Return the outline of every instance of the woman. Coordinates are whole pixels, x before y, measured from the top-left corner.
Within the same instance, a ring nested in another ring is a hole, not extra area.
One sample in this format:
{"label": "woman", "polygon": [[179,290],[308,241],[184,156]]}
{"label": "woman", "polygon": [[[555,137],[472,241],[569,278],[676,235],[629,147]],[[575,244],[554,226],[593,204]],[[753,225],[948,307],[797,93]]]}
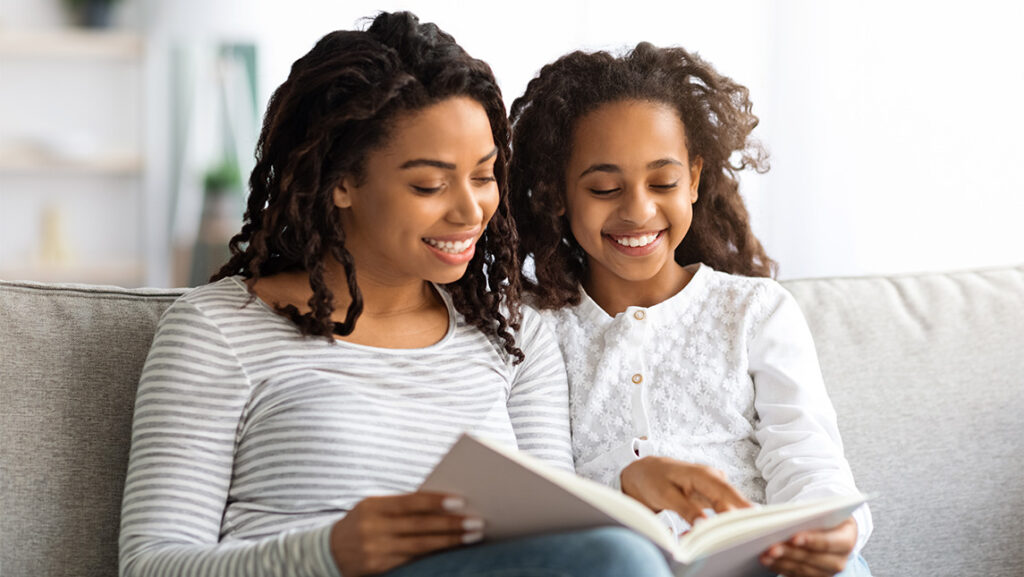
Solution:
{"label": "woman", "polygon": [[487,65],[466,55],[449,35],[407,13],[379,15],[366,31],[339,31],[326,36],[298,62],[271,100],[258,146],[245,225],[231,243],[233,256],[211,283],[190,292],[170,307],[160,323],[139,386],[123,506],[120,561],[122,575],[361,575],[390,571],[394,575],[564,574],[589,575],[667,575],[664,561],[653,546],[622,530],[601,530],[464,548],[487,535],[481,520],[465,515],[459,496],[416,492],[419,483],[463,430],[505,442],[566,469],[571,469],[564,370],[557,347],[535,314],[519,314],[516,247],[505,194],[508,125],[499,90]]}

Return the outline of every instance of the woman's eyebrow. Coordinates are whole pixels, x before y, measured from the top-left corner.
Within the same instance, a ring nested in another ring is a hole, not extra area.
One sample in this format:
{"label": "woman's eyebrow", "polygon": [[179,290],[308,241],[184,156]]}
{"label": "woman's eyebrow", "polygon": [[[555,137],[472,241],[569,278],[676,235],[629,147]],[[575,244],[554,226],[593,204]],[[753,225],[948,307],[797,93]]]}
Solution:
{"label": "woman's eyebrow", "polygon": [[[424,166],[434,167],[446,170],[455,170],[457,165],[434,159],[422,158],[407,161],[398,168],[402,169],[406,169]],[[487,154],[478,161],[477,166],[496,156],[498,150],[496,146]]]}
{"label": "woman's eyebrow", "polygon": [[477,163],[477,165],[482,164],[487,161],[496,156],[498,152],[498,148],[494,147],[489,153],[480,159]]}
{"label": "woman's eyebrow", "polygon": [[402,164],[399,168],[403,170],[406,169],[423,166],[427,166],[439,168],[447,170],[456,170],[456,164],[449,163],[433,159],[422,158],[410,160]]}

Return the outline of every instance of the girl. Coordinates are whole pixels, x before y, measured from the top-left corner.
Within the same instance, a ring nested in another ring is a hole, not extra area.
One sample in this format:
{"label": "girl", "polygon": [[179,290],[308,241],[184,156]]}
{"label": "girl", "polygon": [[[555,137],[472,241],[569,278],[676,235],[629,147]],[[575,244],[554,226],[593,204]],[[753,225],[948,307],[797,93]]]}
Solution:
{"label": "girl", "polygon": [[[765,152],[748,137],[757,123],[745,88],[720,75],[704,61],[680,48],[661,49],[643,42],[626,55],[574,52],[544,67],[512,107],[513,155],[510,167],[510,197],[522,240],[520,255],[533,257],[536,280],[523,276],[527,290],[552,321],[568,366],[574,457],[578,473],[621,489],[657,511],[673,510],[692,523],[709,507],[719,511],[753,502],[772,503],[856,491],[806,324],[794,299],[769,277],[775,267],[751,231],[735,173],[745,168],[765,169]],[[796,576],[834,575],[843,569],[850,555],[859,551],[872,531],[869,510],[864,506],[849,520],[833,530],[801,533],[765,552],[761,561],[775,572]],[[849,569],[863,568],[857,557]]]}
{"label": "girl", "polygon": [[271,100],[259,140],[245,224],[231,242],[233,256],[213,280],[176,301],[161,319],[138,389],[120,535],[121,575],[362,575],[389,571],[388,575],[668,575],[664,560],[653,546],[623,530],[600,530],[454,549],[485,537],[482,521],[464,514],[459,496],[416,492],[416,488],[462,430],[478,433],[518,447],[565,469],[571,468],[564,370],[556,344],[535,313],[518,315],[518,262],[505,193],[508,124],[499,90],[487,65],[468,56],[447,34],[407,13],[379,15],[367,30],[331,32],[297,63]]}

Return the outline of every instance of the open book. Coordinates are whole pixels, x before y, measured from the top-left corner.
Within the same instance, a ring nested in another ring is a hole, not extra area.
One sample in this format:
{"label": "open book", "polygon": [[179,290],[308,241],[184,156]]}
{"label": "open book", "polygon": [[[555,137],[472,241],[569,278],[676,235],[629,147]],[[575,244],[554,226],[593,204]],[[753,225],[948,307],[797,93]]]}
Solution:
{"label": "open book", "polygon": [[654,513],[634,499],[603,485],[557,469],[531,456],[480,438],[463,435],[422,484],[421,490],[452,493],[466,498],[468,512],[484,519],[486,539],[497,540],[549,532],[577,530],[605,526],[623,526],[643,535],[664,551],[677,577],[770,575],[757,559],[773,543],[784,541],[799,531],[833,527],[841,523],[867,499],[862,494],[764,506],[722,513],[699,523],[678,540]]}

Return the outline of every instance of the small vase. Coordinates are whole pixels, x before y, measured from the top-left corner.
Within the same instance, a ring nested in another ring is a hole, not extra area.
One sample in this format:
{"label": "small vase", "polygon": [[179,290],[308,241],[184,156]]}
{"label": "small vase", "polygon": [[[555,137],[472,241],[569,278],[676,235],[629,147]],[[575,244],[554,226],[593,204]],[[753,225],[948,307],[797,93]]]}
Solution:
{"label": "small vase", "polygon": [[100,29],[110,28],[112,21],[112,2],[109,0],[89,0],[80,5],[77,16],[80,25],[87,28]]}

